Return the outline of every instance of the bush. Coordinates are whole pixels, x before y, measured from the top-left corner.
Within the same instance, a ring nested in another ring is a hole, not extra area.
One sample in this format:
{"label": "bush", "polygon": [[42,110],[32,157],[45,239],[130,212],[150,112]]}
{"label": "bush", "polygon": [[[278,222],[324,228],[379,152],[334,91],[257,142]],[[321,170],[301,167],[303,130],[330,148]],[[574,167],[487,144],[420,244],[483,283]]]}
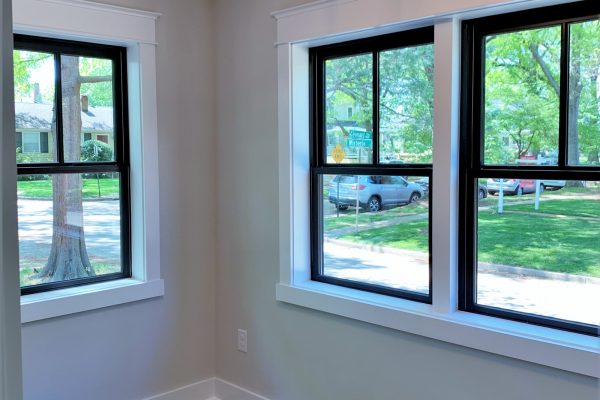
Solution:
{"label": "bush", "polygon": [[91,161],[95,162],[108,161],[112,161],[113,157],[113,152],[110,146],[103,142],[96,140],[87,140],[82,144],[81,149],[81,157],[82,161]]}

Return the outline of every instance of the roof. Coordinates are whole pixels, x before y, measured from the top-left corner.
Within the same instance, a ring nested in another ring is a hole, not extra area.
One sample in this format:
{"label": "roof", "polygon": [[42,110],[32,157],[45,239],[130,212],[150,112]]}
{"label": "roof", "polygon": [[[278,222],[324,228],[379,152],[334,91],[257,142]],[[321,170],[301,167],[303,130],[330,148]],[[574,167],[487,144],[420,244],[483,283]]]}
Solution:
{"label": "roof", "polygon": [[[53,114],[53,105],[40,103],[17,103],[15,105],[15,120],[17,129],[51,129]],[[87,112],[81,113],[83,131],[113,131],[113,107],[89,107]]]}

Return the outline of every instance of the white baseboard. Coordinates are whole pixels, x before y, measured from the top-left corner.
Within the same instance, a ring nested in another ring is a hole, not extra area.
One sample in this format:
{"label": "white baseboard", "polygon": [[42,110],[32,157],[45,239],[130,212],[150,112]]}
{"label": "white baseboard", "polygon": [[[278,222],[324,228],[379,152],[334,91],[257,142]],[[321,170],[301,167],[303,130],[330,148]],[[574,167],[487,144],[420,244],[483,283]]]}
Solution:
{"label": "white baseboard", "polygon": [[215,383],[215,395],[218,400],[270,400],[267,398],[259,395],[241,387],[226,381],[219,378],[215,378],[214,385]]}
{"label": "white baseboard", "polygon": [[150,397],[143,400],[218,400],[215,396],[215,378],[210,378],[205,380],[172,390],[168,392]]}
{"label": "white baseboard", "polygon": [[146,400],[270,400],[265,397],[259,395],[234,384],[218,378],[211,378],[192,384],[161,394],[144,399]]}

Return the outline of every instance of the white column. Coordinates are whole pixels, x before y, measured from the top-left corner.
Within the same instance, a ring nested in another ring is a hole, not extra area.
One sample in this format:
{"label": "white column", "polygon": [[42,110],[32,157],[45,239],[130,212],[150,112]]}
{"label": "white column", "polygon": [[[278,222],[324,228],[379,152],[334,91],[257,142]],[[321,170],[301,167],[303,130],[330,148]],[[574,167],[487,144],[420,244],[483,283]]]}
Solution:
{"label": "white column", "polygon": [[435,23],[435,39],[434,100],[434,138],[432,197],[432,252],[433,308],[435,312],[446,313],[457,310],[457,256],[458,192],[459,109],[460,75],[460,22],[456,18]]}
{"label": "white column", "polygon": [[2,0],[0,17],[0,26],[2,42],[0,57],[0,70],[2,77],[0,84],[1,133],[0,176],[1,189],[0,194],[0,247],[0,359],[0,400],[22,400],[21,346],[20,297],[18,262],[17,217],[16,202],[16,178],[15,139],[12,58],[12,8],[11,0]]}

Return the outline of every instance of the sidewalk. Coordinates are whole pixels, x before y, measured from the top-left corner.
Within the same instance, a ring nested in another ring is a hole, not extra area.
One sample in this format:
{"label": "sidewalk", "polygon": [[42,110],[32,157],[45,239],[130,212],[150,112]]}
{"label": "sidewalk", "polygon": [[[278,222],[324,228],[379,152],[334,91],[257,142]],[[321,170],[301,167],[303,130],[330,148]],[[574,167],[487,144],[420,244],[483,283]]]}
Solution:
{"label": "sidewalk", "polygon": [[[535,272],[517,267],[480,264],[480,269],[477,275],[477,300],[479,304],[570,320],[579,321],[596,325],[600,324],[600,314],[597,307],[600,302],[600,280],[596,278],[579,277],[567,274],[550,273],[543,271]],[[333,239],[326,239],[324,243],[324,273],[329,276],[418,292],[426,294],[429,290],[429,254],[395,249],[390,249],[374,246],[365,246]]]}

